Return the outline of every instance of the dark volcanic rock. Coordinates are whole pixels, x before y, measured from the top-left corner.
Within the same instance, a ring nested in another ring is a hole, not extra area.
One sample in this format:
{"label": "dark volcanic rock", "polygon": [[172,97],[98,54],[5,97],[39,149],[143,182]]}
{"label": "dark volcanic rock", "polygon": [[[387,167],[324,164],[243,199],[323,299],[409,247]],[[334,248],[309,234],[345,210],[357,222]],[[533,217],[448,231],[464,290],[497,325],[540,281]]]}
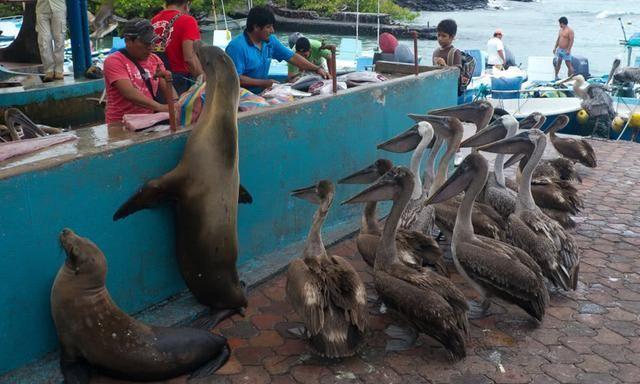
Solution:
{"label": "dark volcanic rock", "polygon": [[443,11],[464,10],[482,8],[486,7],[488,2],[487,0],[395,0],[394,2],[399,5],[416,11]]}

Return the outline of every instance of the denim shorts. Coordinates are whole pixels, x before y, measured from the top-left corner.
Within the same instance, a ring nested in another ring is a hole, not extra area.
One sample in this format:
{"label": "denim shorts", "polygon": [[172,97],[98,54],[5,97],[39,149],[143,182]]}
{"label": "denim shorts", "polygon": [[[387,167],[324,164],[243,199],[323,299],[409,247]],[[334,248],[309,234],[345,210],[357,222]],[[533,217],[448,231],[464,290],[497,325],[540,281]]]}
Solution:
{"label": "denim shorts", "polygon": [[566,50],[561,48],[557,48],[556,51],[556,58],[557,58],[564,61],[571,61],[572,57],[571,56]]}

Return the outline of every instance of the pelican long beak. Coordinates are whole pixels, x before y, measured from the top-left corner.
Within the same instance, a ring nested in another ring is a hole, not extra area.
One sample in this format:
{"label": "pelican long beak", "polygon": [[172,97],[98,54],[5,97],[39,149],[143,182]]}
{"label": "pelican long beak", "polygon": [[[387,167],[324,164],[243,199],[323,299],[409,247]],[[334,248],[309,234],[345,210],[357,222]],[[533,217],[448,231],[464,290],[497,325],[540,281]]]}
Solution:
{"label": "pelican long beak", "polygon": [[382,176],[372,184],[356,195],[342,202],[341,205],[390,200],[393,200],[400,191],[401,188],[394,176],[395,176],[394,168]]}
{"label": "pelican long beak", "polygon": [[492,104],[486,101],[476,101],[471,103],[445,108],[428,111],[430,115],[454,117],[461,121],[466,122],[474,123],[478,130],[483,129],[490,121],[494,113],[494,108]]}
{"label": "pelican long beak", "polygon": [[517,135],[477,148],[483,151],[495,153],[510,154],[517,154],[521,153],[526,154],[530,154],[534,150],[535,146],[528,136],[530,131],[526,131]]}
{"label": "pelican long beak", "polygon": [[524,159],[524,160],[526,164],[527,159],[526,155],[522,153],[518,153],[513,155],[504,163],[503,168],[508,168],[513,165]]}
{"label": "pelican long beak", "polygon": [[337,184],[370,184],[377,180],[380,176],[378,168],[376,164],[373,164],[369,166],[354,173],[339,180]]}
{"label": "pelican long beak", "polygon": [[559,115],[550,125],[547,129],[546,131],[547,133],[552,132],[556,132],[563,129],[563,128],[567,126],[570,120],[568,116],[564,115]]}
{"label": "pelican long beak", "polygon": [[466,157],[456,170],[446,181],[442,186],[438,189],[425,201],[425,205],[440,203],[456,196],[467,188],[468,188],[476,173],[475,167],[470,164],[474,161],[486,161],[481,155],[473,153]]}
{"label": "pelican long beak", "polygon": [[526,130],[536,128],[540,128],[546,121],[546,116],[536,112],[530,114],[519,122],[519,129]]}
{"label": "pelican long beak", "polygon": [[488,126],[467,139],[460,144],[460,147],[477,147],[485,145],[502,139],[506,137],[508,130],[502,118],[500,118],[492,123]]}
{"label": "pelican long beak", "polygon": [[417,147],[420,142],[422,138],[418,131],[418,125],[416,124],[404,132],[382,143],[377,145],[377,148],[390,152],[399,153],[404,153],[409,152],[413,150]]}
{"label": "pelican long beak", "polygon": [[431,124],[437,136],[446,137],[451,137],[458,131],[462,132],[462,126],[459,120],[453,117],[429,115],[409,114],[409,117],[418,122],[425,121]]}
{"label": "pelican long beak", "polygon": [[321,200],[318,194],[317,184],[313,184],[315,185],[304,188],[298,189],[291,191],[291,196],[308,201],[314,204],[320,204]]}

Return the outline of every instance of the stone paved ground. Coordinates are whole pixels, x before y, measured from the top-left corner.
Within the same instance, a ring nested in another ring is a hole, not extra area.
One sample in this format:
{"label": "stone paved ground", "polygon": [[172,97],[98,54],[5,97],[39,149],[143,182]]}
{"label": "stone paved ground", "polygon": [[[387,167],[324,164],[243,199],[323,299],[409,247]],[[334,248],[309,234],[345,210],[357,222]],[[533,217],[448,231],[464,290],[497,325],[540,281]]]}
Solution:
{"label": "stone paved ground", "polygon": [[[578,219],[579,224],[574,234],[582,252],[580,284],[576,292],[553,294],[544,322],[538,327],[520,310],[510,305],[492,304],[492,315],[479,321],[471,321],[471,335],[467,345],[469,357],[459,362],[448,361],[441,346],[423,335],[417,348],[400,353],[386,353],[384,328],[395,321],[387,316],[371,313],[370,328],[366,344],[357,356],[339,361],[327,361],[312,356],[305,343],[288,334],[287,329],[299,324],[299,319],[284,298],[285,277],[281,274],[251,290],[248,309],[244,318],[236,317],[221,324],[216,330],[228,337],[233,350],[233,356],[217,375],[197,382],[202,383],[375,383],[533,383],[540,384],[563,383],[640,383],[640,261],[638,249],[640,245],[640,189],[636,185],[640,179],[640,145],[595,141],[594,146],[599,155],[599,167],[595,170],[579,167],[585,181],[579,188],[585,201],[585,208]],[[357,253],[353,238],[329,248],[329,252],[348,258],[359,272],[368,289],[372,290],[372,273]],[[474,295],[449,265],[453,280],[464,288],[466,295]]]}

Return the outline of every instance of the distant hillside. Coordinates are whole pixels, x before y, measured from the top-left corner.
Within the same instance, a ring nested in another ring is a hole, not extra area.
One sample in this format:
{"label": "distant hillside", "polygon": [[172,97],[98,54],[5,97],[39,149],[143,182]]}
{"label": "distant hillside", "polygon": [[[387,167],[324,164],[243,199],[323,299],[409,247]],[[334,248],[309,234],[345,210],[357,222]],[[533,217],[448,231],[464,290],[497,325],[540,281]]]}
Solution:
{"label": "distant hillside", "polygon": [[474,9],[487,7],[488,0],[394,0],[395,3],[403,7],[416,11],[449,11],[465,9]]}

